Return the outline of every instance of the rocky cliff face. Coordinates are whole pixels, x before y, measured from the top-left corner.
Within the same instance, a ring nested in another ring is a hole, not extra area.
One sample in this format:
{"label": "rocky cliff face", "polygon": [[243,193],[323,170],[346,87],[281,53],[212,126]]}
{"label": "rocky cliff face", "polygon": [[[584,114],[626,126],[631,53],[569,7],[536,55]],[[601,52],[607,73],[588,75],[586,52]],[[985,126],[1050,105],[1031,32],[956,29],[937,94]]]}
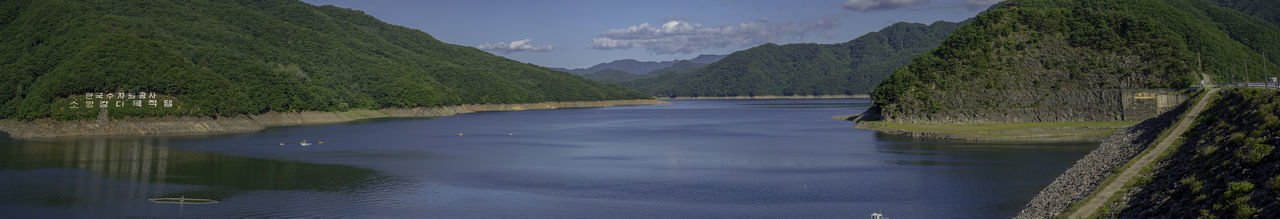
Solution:
{"label": "rocky cliff face", "polygon": [[977,93],[967,92],[934,94],[932,98],[936,103],[950,107],[931,108],[927,106],[920,106],[893,108],[893,113],[868,111],[869,120],[908,123],[994,123],[1017,122],[1043,122],[1143,120],[1167,111],[1187,99],[1187,95],[1183,91],[1164,89],[1027,89],[1025,90],[1000,90]]}
{"label": "rocky cliff face", "polygon": [[1210,215],[1221,217],[1250,218],[1280,218],[1280,156],[1275,155],[1275,146],[1280,145],[1280,91],[1257,89],[1229,89],[1221,92],[1213,104],[1197,120],[1195,126],[1185,134],[1182,143],[1173,154],[1158,164],[1152,174],[1144,176],[1137,188],[1131,188],[1129,193],[1122,199],[1128,202],[1110,208],[1115,209],[1124,208],[1110,216],[1133,218],[1189,218]]}

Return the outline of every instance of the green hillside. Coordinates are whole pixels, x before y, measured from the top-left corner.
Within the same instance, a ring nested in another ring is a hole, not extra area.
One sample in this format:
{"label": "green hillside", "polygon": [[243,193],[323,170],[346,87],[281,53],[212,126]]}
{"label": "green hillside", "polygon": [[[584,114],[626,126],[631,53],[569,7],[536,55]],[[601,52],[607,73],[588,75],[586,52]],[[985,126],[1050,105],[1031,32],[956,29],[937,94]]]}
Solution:
{"label": "green hillside", "polygon": [[1270,0],[1208,0],[1211,2],[1223,7],[1231,8],[1274,24],[1280,25],[1280,1]]}
{"label": "green hillside", "polygon": [[767,44],[732,53],[719,61],[688,73],[660,75],[654,78],[642,79],[621,83],[625,86],[661,97],[682,96],[747,96],[770,95],[819,95],[864,94],[869,92],[875,84],[894,69],[906,65],[912,57],[933,48],[952,31],[960,27],[961,23],[940,21],[930,25],[907,23],[896,23],[877,32],[872,32],[848,42],[837,44],[793,44],[783,45]]}
{"label": "green hillside", "polygon": [[160,110],[110,108],[111,117],[135,116],[144,117],[170,115],[225,116],[275,111],[367,109],[488,103],[515,103],[648,98],[642,94],[565,73],[510,60],[469,47],[443,43],[421,31],[385,23],[358,11],[328,6],[314,6],[294,0],[236,1],[103,1],[51,0],[11,0],[0,2],[0,46],[0,118],[15,119],[55,118],[60,119],[85,119],[97,115],[97,110],[67,110],[68,103],[94,92],[153,92],[176,102],[177,107]]}
{"label": "green hillside", "polygon": [[873,93],[874,105],[866,119],[912,122],[970,122],[999,121],[1011,114],[1021,114],[1019,121],[1061,121],[1107,119],[1081,116],[1111,109],[1091,109],[1091,101],[1098,99],[1099,89],[1183,88],[1198,84],[1197,68],[1203,62],[1203,69],[1220,82],[1226,76],[1262,80],[1262,65],[1274,70],[1280,56],[1272,55],[1265,62],[1261,53],[1280,54],[1280,28],[1245,14],[1200,0],[1124,0],[1078,1],[1012,0],[1000,4],[979,15],[973,23],[957,30],[937,49],[915,58],[909,67],[900,68],[878,85]]}

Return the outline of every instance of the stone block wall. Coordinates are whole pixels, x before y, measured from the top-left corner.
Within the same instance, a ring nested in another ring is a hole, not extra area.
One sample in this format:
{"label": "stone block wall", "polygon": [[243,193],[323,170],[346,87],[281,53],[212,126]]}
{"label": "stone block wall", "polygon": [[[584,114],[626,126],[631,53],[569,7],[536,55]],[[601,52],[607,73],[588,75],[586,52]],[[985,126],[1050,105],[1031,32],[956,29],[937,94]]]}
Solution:
{"label": "stone block wall", "polygon": [[1122,107],[1123,116],[1122,120],[1131,121],[1140,121],[1171,110],[1179,104],[1187,100],[1187,95],[1179,93],[1178,90],[1166,89],[1131,89],[1129,90],[1124,90],[1120,100]]}

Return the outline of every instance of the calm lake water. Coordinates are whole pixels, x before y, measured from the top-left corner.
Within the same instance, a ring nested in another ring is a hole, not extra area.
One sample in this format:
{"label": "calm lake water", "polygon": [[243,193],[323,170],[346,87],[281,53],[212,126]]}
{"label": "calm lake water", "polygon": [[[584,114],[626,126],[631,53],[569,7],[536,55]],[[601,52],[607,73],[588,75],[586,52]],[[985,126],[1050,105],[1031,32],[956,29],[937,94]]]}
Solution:
{"label": "calm lake water", "polygon": [[[433,119],[387,119],[338,124],[273,128],[255,133],[168,137],[107,137],[25,141],[0,138],[0,210],[5,217],[202,216],[229,217],[468,217],[643,218],[694,217],[740,218],[819,217],[863,218],[878,211],[895,218],[1011,217],[1039,190],[1097,144],[985,144],[934,142],[897,138],[851,128],[853,124],[831,116],[860,113],[869,105],[866,99],[837,100],[673,100],[674,104],[599,108],[480,113]],[[213,198],[221,203],[202,205],[158,204],[147,199],[158,197]],[[305,148],[296,143],[304,139],[316,143]]]}

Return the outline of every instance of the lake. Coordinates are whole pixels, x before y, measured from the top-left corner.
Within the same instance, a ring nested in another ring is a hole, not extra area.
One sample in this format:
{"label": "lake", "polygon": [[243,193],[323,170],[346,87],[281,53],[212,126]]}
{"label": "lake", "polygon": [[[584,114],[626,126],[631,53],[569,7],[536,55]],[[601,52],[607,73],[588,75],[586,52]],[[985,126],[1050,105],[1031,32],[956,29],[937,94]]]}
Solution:
{"label": "lake", "polygon": [[[967,143],[905,139],[852,128],[853,123],[830,117],[863,112],[869,105],[868,99],[828,99],[824,100],[670,100],[674,104],[596,108],[478,113],[431,119],[379,119],[327,125],[278,127],[255,133],[156,137],[96,137],[36,140],[0,139],[0,210],[7,217],[127,217],[140,216],[285,217],[620,218],[718,217],[723,218],[867,217],[877,211],[894,218],[1010,217],[1065,169],[1098,145],[1092,143]],[[214,199],[220,203],[197,205],[151,203],[148,198],[175,197]],[[304,139],[313,144],[305,147],[297,144]]]}

